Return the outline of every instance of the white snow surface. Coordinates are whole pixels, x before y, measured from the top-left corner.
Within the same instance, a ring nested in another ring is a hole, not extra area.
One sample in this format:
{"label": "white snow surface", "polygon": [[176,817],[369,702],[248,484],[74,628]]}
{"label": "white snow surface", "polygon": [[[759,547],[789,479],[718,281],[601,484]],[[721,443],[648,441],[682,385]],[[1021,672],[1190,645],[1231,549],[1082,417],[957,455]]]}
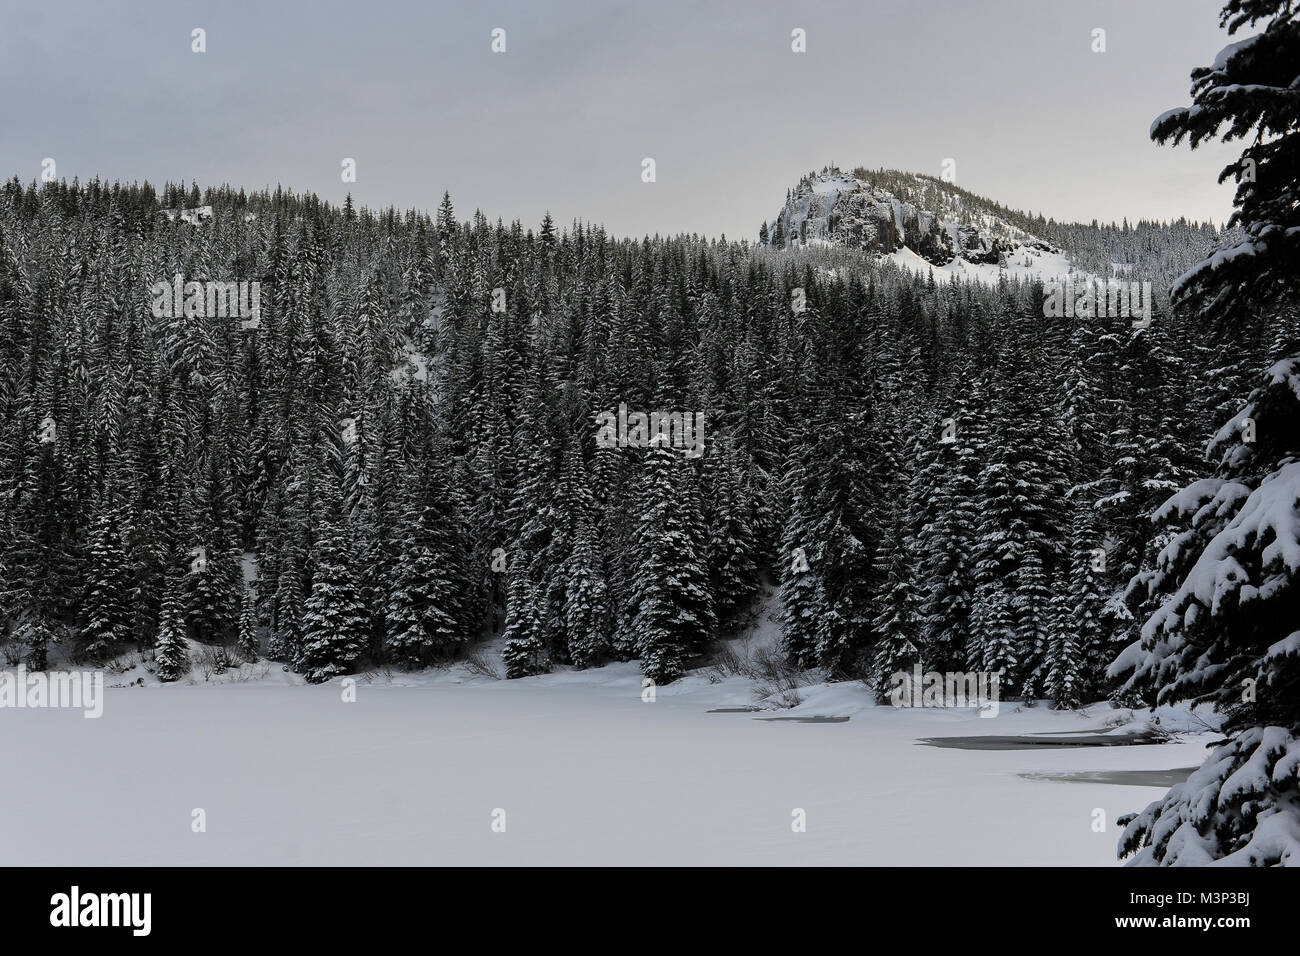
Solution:
{"label": "white snow surface", "polygon": [[909,248],[903,247],[883,257],[901,268],[922,276],[930,273],[940,283],[955,277],[960,281],[972,281],[987,285],[996,285],[1003,275],[1009,280],[1019,279],[1063,282],[1072,279],[1080,283],[1094,278],[1091,274],[1080,272],[1066,255],[1059,252],[1044,252],[1028,247],[1022,247],[1009,257],[1005,267],[989,263],[973,263],[959,257],[942,266],[936,266]]}
{"label": "white snow surface", "polygon": [[[1079,713],[1003,703],[999,717],[981,719],[974,710],[904,709],[875,705],[859,683],[814,684],[799,689],[803,701],[793,709],[708,714],[709,709],[755,705],[752,681],[697,672],[642,701],[642,680],[634,663],[513,681],[476,676],[462,665],[432,672],[358,676],[355,702],[344,702],[341,682],[309,687],[276,666],[262,665],[244,682],[107,687],[102,718],[87,721],[78,710],[3,709],[0,722],[8,785],[0,790],[0,817],[24,822],[3,840],[0,862],[11,865],[384,864],[651,864],[1116,865],[1117,816],[1145,808],[1164,788],[1030,779],[1021,774],[1194,767],[1204,760],[1206,736],[1150,746],[984,751],[921,746],[918,737],[1076,732],[1142,724],[1145,717],[1098,703]],[[761,719],[813,715],[849,716],[847,723],[804,723]],[[794,809],[807,811],[807,832],[792,832]],[[492,813],[506,810],[506,833],[492,832]],[[206,833],[190,829],[196,807],[206,814]],[[1093,831],[1094,810],[1106,813],[1106,831]],[[106,683],[132,684],[134,671]]]}
{"label": "white snow surface", "polygon": [[403,350],[404,360],[390,371],[390,379],[395,385],[400,385],[412,380],[425,383],[429,380],[430,358],[418,350],[410,340],[406,339],[403,343]]}

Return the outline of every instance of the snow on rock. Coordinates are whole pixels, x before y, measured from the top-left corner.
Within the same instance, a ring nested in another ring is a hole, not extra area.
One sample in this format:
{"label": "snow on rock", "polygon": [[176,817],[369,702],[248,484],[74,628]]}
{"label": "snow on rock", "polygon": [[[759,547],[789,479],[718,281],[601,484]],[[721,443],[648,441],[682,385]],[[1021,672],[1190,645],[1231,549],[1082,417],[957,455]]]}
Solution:
{"label": "snow on rock", "polygon": [[213,216],[213,207],[209,205],[199,206],[200,207],[164,209],[160,213],[173,222],[180,220],[196,227]]}

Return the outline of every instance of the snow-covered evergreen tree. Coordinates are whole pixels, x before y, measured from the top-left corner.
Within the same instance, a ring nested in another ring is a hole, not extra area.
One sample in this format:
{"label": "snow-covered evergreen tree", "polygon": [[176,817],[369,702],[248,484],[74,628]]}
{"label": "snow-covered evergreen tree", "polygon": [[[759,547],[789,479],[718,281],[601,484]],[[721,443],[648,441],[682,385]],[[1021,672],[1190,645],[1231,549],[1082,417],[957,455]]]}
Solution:
{"label": "snow-covered evergreen tree", "polygon": [[456,595],[444,559],[433,550],[428,536],[437,519],[432,508],[424,508],[418,517],[408,523],[404,549],[398,559],[388,596],[386,619],[385,651],[399,666],[414,667],[444,657],[465,638],[455,616]]}
{"label": "snow-covered evergreen tree", "polygon": [[884,583],[873,627],[876,638],[871,654],[870,673],[877,696],[882,698],[890,684],[891,675],[903,671],[909,671],[916,664],[929,665],[921,649],[922,633],[921,597],[917,588],[917,566],[914,542],[908,537],[907,524],[899,507],[888,535],[882,541],[879,549],[881,563],[885,566]]}
{"label": "snow-covered evergreen tree", "polygon": [[818,493],[818,483],[814,472],[807,465],[795,464],[789,473],[790,501],[777,558],[781,584],[782,630],[786,657],[798,666],[807,667],[815,665],[818,629],[820,625],[823,598],[816,558],[821,549],[820,530],[814,502]]}
{"label": "snow-covered evergreen tree", "polygon": [[967,649],[972,643],[970,618],[976,580],[973,556],[978,514],[977,487],[985,430],[982,416],[975,404],[980,398],[961,396],[919,441],[908,501],[917,524],[916,540],[921,654],[932,666],[942,671],[963,669],[967,663]]}
{"label": "snow-covered evergreen tree", "polygon": [[1055,599],[1057,603],[1053,629],[1046,659],[1046,673],[1042,691],[1059,707],[1076,707],[1086,702],[1088,696],[1100,691],[1098,676],[1106,661],[1107,647],[1104,611],[1108,597],[1104,581],[1106,553],[1096,529],[1097,521],[1091,502],[1085,501],[1076,504],[1066,562],[1058,579]]}
{"label": "snow-covered evergreen tree", "polygon": [[299,667],[309,682],[320,683],[350,671],[366,649],[369,623],[368,614],[361,601],[350,545],[342,528],[326,522],[317,545],[316,562],[302,620],[302,649]]}
{"label": "snow-covered evergreen tree", "polygon": [[703,522],[698,507],[691,508],[693,497],[687,492],[686,460],[680,453],[660,446],[647,449],[641,500],[641,519],[637,534],[638,568],[634,584],[635,628],[642,673],[657,683],[667,683],[681,676],[692,659],[703,651],[713,636],[714,624],[706,558],[700,551],[698,537]]}
{"label": "snow-covered evergreen tree", "polygon": [[755,537],[750,515],[752,508],[744,493],[742,468],[732,440],[728,438],[714,442],[705,457],[704,468],[706,519],[709,534],[708,551],[716,613],[720,625],[731,624],[753,599],[759,585]]}
{"label": "snow-covered evergreen tree", "polygon": [[257,661],[260,656],[260,643],[257,611],[256,592],[250,588],[245,590],[241,609],[237,647],[238,652],[245,662]]}
{"label": "snow-covered evergreen tree", "polygon": [[602,564],[595,517],[585,510],[578,518],[575,548],[566,568],[567,584],[565,607],[565,626],[570,660],[580,668],[600,665],[609,654],[611,643],[611,631],[606,580]]}
{"label": "snow-covered evergreen tree", "polygon": [[85,653],[93,660],[101,659],[124,645],[131,637],[134,617],[130,601],[132,580],[130,560],[124,535],[111,503],[106,503],[97,518],[91,533],[82,616],[81,637]]}
{"label": "snow-covered evergreen tree", "polygon": [[185,631],[182,582],[179,575],[171,574],[166,584],[159,622],[159,629],[155,647],[156,672],[160,681],[173,682],[189,674],[191,664]]}
{"label": "snow-covered evergreen tree", "polygon": [[[1185,521],[1184,530],[1165,546],[1145,587],[1164,600],[1142,626],[1141,637],[1116,660],[1113,671],[1130,674],[1129,685],[1149,680],[1162,702],[1212,701],[1225,711],[1227,736],[1201,768],[1129,821],[1119,848],[1137,864],[1194,865],[1218,862],[1265,866],[1300,863],[1300,635],[1295,626],[1300,608],[1300,354],[1299,350],[1273,365],[1239,412],[1219,430],[1209,450],[1219,459],[1216,474],[1191,483],[1163,504],[1158,519]],[[1174,290],[1186,308],[1214,323],[1287,309],[1300,285],[1300,114],[1295,108],[1295,76],[1300,50],[1294,4],[1285,0],[1229,0],[1221,16],[1230,33],[1263,22],[1263,29],[1227,47],[1211,66],[1193,72],[1193,107],[1165,113],[1153,126],[1152,137],[1164,141],[1248,138],[1240,162],[1223,171],[1238,181],[1235,218],[1243,237],[1190,271]]]}
{"label": "snow-covered evergreen tree", "polygon": [[505,643],[503,658],[508,678],[528,677],[543,673],[550,669],[550,662],[546,655],[544,635],[540,625],[537,605],[538,595],[536,586],[528,577],[525,569],[521,567],[512,572],[508,593],[506,616]]}

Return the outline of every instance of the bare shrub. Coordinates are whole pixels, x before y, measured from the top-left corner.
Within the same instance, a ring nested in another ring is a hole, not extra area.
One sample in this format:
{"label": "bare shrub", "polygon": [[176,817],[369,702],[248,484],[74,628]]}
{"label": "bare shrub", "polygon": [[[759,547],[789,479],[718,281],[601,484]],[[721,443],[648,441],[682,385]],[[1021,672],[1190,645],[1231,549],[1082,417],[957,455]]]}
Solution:
{"label": "bare shrub", "polygon": [[480,649],[474,651],[467,655],[463,662],[466,669],[472,674],[498,680],[502,679],[503,675],[498,671],[494,663]]}
{"label": "bare shrub", "polygon": [[143,664],[144,660],[143,654],[138,651],[132,651],[119,654],[109,659],[103,663],[102,668],[107,674],[116,675],[121,675]]}
{"label": "bare shrub", "polygon": [[721,679],[733,676],[743,676],[748,677],[752,675],[753,665],[747,653],[738,653],[732,642],[719,642],[710,664],[710,670]]}
{"label": "bare shrub", "polygon": [[195,666],[198,670],[204,681],[211,681],[216,677],[221,676],[232,670],[237,670],[240,665],[239,655],[234,649],[225,645],[203,645],[196,655],[192,657]]}
{"label": "bare shrub", "polygon": [[0,638],[0,654],[8,667],[16,667],[23,658],[23,644],[16,633]]}
{"label": "bare shrub", "polygon": [[756,683],[754,693],[756,698],[760,700],[778,698],[784,707],[794,707],[803,701],[798,689],[811,682],[811,678],[778,654],[766,649],[761,649],[753,657],[754,670],[752,677]]}
{"label": "bare shrub", "polygon": [[263,660],[249,662],[242,662],[233,670],[229,674],[228,680],[233,683],[241,683],[263,679],[268,675],[271,669],[271,663]]}

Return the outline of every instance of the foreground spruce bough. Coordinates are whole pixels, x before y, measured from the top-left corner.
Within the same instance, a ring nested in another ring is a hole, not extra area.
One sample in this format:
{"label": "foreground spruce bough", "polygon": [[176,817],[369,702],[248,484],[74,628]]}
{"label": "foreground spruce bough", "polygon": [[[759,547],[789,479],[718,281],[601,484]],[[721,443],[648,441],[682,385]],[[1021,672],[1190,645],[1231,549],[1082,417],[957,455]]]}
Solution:
{"label": "foreground spruce bough", "polygon": [[1167,112],[1153,124],[1152,137],[1160,141],[1189,139],[1192,148],[1224,131],[1224,140],[1248,139],[1240,160],[1221,173],[1238,183],[1234,221],[1244,236],[1188,273],[1173,288],[1177,301],[1220,324],[1226,337],[1234,327],[1258,327],[1261,315],[1284,312],[1274,350],[1285,357],[1270,367],[1244,407],[1224,424],[1209,448],[1220,459],[1216,475],[1196,482],[1169,500],[1155,516],[1179,527],[1152,569],[1138,576],[1130,588],[1160,602],[1137,643],[1123,653],[1112,670],[1131,673],[1127,686],[1154,689],[1162,703],[1214,700],[1228,716],[1227,737],[1201,769],[1130,821],[1120,847],[1135,863],[1300,865],[1300,520],[1300,337],[1295,296],[1300,289],[1300,112],[1295,105],[1300,69],[1300,27],[1294,4],[1280,0],[1232,0],[1221,17],[1230,32],[1263,21],[1263,30],[1226,48],[1211,66],[1193,72],[1193,107]]}

